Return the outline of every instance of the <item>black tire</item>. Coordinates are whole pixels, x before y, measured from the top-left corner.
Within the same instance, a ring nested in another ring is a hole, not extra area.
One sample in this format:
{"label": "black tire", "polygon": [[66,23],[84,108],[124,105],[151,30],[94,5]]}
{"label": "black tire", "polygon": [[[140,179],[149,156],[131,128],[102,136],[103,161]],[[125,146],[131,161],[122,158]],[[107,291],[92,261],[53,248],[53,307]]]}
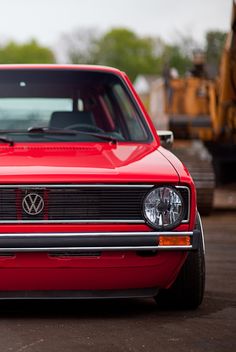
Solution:
{"label": "black tire", "polygon": [[202,231],[201,220],[199,214],[198,215],[196,227],[200,230],[202,235],[199,244],[198,250],[189,253],[187,258],[177,278],[173,284],[169,289],[161,289],[155,299],[159,307],[164,308],[187,309],[196,309],[202,302],[204,294],[205,284],[205,250],[203,240],[204,242]]}

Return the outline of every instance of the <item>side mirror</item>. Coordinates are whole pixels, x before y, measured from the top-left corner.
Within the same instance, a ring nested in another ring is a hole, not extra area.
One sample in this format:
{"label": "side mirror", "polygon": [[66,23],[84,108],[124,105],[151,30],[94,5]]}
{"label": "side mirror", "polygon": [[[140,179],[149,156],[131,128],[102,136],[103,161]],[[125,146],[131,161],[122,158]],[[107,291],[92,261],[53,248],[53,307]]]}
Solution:
{"label": "side mirror", "polygon": [[157,133],[160,139],[161,144],[163,147],[167,149],[171,149],[173,145],[174,141],[174,136],[172,131],[166,130],[157,130]]}

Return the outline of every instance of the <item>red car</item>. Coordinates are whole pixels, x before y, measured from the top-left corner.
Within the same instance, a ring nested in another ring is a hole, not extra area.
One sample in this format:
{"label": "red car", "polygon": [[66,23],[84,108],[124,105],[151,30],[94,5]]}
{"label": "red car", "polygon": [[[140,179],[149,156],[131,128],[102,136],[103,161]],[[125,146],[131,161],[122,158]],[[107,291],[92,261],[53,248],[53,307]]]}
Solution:
{"label": "red car", "polygon": [[[160,305],[195,308],[201,303],[204,292],[204,240],[200,217],[196,209],[196,196],[193,181],[184,165],[169,151],[162,146],[158,135],[140,100],[126,75],[118,70],[106,67],[63,65],[1,65],[0,70],[0,293],[0,298],[99,298],[154,297]],[[161,132],[161,139],[168,143],[169,133]]]}

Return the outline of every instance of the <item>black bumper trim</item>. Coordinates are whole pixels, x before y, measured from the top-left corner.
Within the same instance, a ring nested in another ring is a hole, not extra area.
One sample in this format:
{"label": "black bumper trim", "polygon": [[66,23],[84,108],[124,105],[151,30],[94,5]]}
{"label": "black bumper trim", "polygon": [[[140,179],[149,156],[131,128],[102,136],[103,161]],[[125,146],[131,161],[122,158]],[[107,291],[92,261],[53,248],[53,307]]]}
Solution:
{"label": "black bumper trim", "polygon": [[[136,232],[92,233],[44,233],[12,234],[0,234],[0,253],[31,252],[60,252],[99,251],[116,251],[129,250],[133,251],[144,250],[196,250],[199,246],[200,231],[197,229],[191,232],[175,232],[171,231],[167,232]],[[159,246],[159,236],[190,236],[191,240],[191,244],[178,246],[174,245],[168,246]]]}
{"label": "black bumper trim", "polygon": [[115,246],[113,247],[140,246],[157,246],[156,236],[149,237],[145,238],[145,236],[141,237],[131,236],[113,236],[115,237],[110,236],[96,237],[92,236],[84,237],[78,235],[77,237],[73,236],[68,236],[62,237],[56,236],[52,237],[45,235],[45,237],[41,236],[39,239],[37,236],[32,237],[16,236],[9,238],[0,237],[0,248],[39,248],[44,247],[48,248],[59,247],[110,247]]}

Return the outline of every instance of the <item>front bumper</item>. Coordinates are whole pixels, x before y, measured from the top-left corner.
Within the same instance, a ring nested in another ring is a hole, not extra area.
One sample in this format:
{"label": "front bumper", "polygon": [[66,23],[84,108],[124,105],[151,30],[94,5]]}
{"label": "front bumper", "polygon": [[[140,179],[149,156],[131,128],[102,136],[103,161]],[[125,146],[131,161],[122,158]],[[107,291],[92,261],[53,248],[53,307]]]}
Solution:
{"label": "front bumper", "polygon": [[[175,232],[171,231],[167,232],[110,232],[56,233],[23,233],[0,233],[0,253],[36,252],[65,252],[69,253],[80,252],[91,252],[114,251],[162,251],[177,250],[186,251],[198,249],[199,241],[201,234],[199,230],[195,229],[194,231],[181,231]],[[160,237],[175,237],[177,240],[179,236],[183,237],[189,237],[191,242],[187,245],[160,245]]]}

